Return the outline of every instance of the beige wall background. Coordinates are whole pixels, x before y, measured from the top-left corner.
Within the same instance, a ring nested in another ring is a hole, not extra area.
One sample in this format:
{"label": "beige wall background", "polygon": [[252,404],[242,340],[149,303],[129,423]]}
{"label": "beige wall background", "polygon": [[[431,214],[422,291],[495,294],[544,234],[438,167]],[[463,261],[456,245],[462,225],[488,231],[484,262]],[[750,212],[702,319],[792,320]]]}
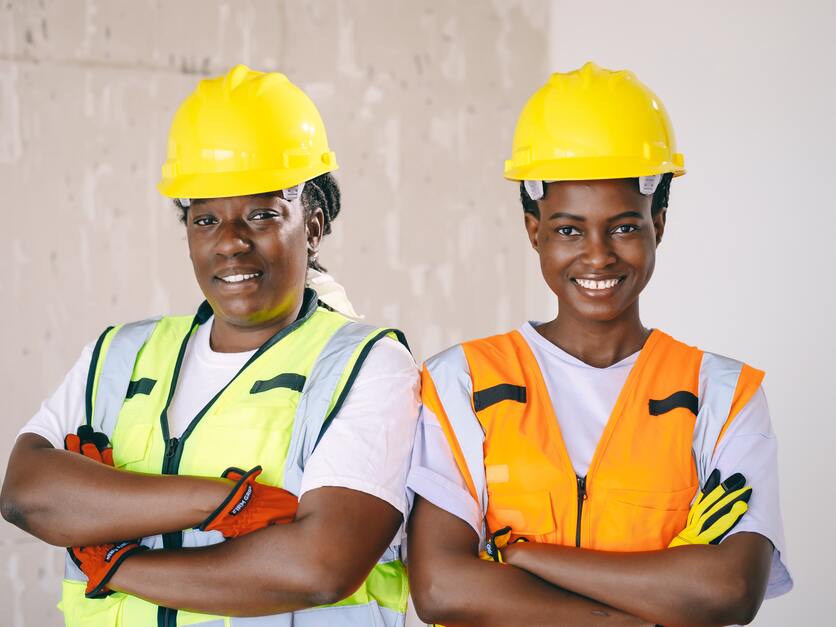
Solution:
{"label": "beige wall background", "polygon": [[[464,337],[514,325],[525,314],[524,239],[514,186],[502,181],[502,167],[516,113],[545,74],[547,46],[546,2],[333,1],[274,0],[145,2],[78,0],[13,0],[0,4],[0,185],[6,202],[0,226],[5,252],[0,291],[4,295],[0,327],[3,409],[0,420],[0,473],[17,431],[58,384],[83,347],[107,325],[160,313],[191,313],[200,301],[175,209],[155,191],[172,111],[203,76],[220,74],[236,63],[285,73],[314,99],[321,111],[342,168],[337,173],[344,195],[343,211],[325,243],[320,259],[345,285],[357,309],[371,321],[402,327],[420,359]],[[56,609],[63,555],[0,520],[0,627],[45,627],[62,624]]]}
{"label": "beige wall background", "polygon": [[754,624],[765,627],[833,625],[836,608],[836,549],[829,539],[836,509],[828,488],[836,475],[831,463],[836,436],[832,396],[832,357],[836,348],[836,281],[832,278],[836,265],[836,189],[834,145],[836,138],[836,37],[836,4],[830,0],[792,2],[749,0],[674,3],[663,0],[560,2],[553,2],[550,18],[550,66],[566,70],[594,57],[601,65],[631,68],[661,96],[672,118],[689,173],[672,184],[665,240],[659,250],[656,273],[642,299],[644,320],[702,348],[743,359],[767,372],[764,385],[779,446],[779,464],[788,561],[796,583],[792,593],[764,603]]}
{"label": "beige wall background", "polygon": [[[757,626],[824,625],[835,609],[830,526],[836,511],[827,491],[835,472],[824,464],[836,440],[827,359],[836,346],[832,320],[836,258],[832,143],[836,137],[835,6],[828,0],[808,0],[800,4],[748,0],[699,3],[536,0],[171,1],[11,0],[0,5],[0,188],[5,192],[0,231],[6,262],[0,277],[0,374],[5,409],[0,415],[0,473],[16,433],[63,377],[83,346],[108,324],[158,313],[190,313],[199,300],[175,210],[154,191],[172,111],[202,76],[222,73],[237,62],[284,72],[311,95],[321,110],[340,161],[344,206],[321,256],[369,320],[404,328],[419,359],[465,337],[487,334],[552,314],[553,304],[525,242],[515,188],[500,178],[515,118],[525,99],[554,70],[569,70],[590,58],[606,66],[631,68],[663,97],[674,121],[690,173],[673,185],[669,223],[655,278],[642,302],[647,321],[709,350],[734,355],[769,371],[766,386],[781,451],[782,495],[794,593],[764,605]],[[63,555],[0,521],[0,627],[48,627],[62,623],[55,609]]]}

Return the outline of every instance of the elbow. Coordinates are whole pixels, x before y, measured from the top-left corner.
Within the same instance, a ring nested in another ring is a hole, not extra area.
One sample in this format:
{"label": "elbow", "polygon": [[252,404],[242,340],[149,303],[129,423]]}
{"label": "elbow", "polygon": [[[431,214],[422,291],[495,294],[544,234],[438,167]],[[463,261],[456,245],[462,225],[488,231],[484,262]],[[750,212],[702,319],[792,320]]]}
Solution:
{"label": "elbow", "polygon": [[449,623],[456,613],[453,596],[449,593],[456,588],[454,583],[445,581],[444,572],[432,572],[430,573],[422,573],[426,576],[414,576],[410,572],[410,593],[414,608],[421,621],[428,624],[440,624]]}
{"label": "elbow", "polygon": [[753,622],[762,603],[764,592],[761,586],[757,585],[743,573],[734,573],[719,587],[714,596],[717,601],[712,608],[711,622],[715,624],[731,624],[746,625]]}
{"label": "elbow", "polygon": [[4,485],[2,493],[0,493],[0,515],[2,515],[3,519],[25,531],[29,530],[28,522],[32,508],[30,503],[12,490],[8,485]]}
{"label": "elbow", "polygon": [[[368,572],[359,573],[336,567],[332,563],[329,569],[327,560],[318,565],[307,565],[302,573],[300,583],[305,607],[312,607],[335,604],[354,593],[362,584]],[[281,590],[283,586],[279,585],[275,590]]]}

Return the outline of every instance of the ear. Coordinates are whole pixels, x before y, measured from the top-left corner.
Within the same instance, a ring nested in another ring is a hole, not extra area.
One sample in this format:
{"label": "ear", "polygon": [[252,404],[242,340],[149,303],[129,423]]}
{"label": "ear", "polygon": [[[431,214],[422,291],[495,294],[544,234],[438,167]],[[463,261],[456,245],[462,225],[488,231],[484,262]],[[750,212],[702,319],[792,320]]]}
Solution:
{"label": "ear", "polygon": [[528,237],[531,245],[534,250],[539,252],[538,243],[539,218],[530,213],[525,212],[524,215],[524,222]]}
{"label": "ear", "polygon": [[320,243],[324,233],[324,213],[320,207],[315,207],[306,218],[305,224],[306,232],[308,257],[317,257]]}
{"label": "ear", "polygon": [[655,233],[656,246],[658,247],[662,240],[666,222],[666,216],[667,208],[662,208],[653,218],[653,222]]}

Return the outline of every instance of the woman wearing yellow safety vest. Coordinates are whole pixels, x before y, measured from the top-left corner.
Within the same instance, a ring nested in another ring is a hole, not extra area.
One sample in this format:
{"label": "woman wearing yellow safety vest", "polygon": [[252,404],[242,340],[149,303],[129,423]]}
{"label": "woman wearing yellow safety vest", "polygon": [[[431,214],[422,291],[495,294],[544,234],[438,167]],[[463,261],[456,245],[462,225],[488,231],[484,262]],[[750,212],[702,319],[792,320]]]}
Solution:
{"label": "woman wearing yellow safety vest", "polygon": [[196,279],[206,299],[194,316],[156,318],[109,328],[82,355],[60,387],[22,431],[13,450],[2,495],[3,516],[44,541],[69,548],[61,607],[68,625],[134,627],[192,625],[403,625],[408,589],[399,551],[406,500],[404,486],[418,412],[418,373],[401,332],[358,323],[343,293],[316,262],[320,243],[340,209],[339,191],[330,173],[337,168],[319,113],[308,97],[282,74],[257,72],[238,65],[225,76],[202,81],[175,114],[159,191],[175,200],[184,224]]}
{"label": "woman wearing yellow safety vest", "polygon": [[413,598],[423,620],[453,625],[570,625],[725,624],[751,622],[764,597],[789,591],[792,582],[783,561],[783,533],[778,496],[776,446],[761,385],[763,373],[737,361],[693,348],[641,323],[638,298],[651,277],[664,230],[671,178],[684,174],[684,157],[676,152],[673,130],[661,101],[629,72],[604,70],[591,63],[576,71],[555,75],[526,103],[518,122],[505,177],[519,182],[526,228],[548,287],[558,296],[558,315],[547,323],[526,323],[515,331],[454,346],[427,361],[422,376],[423,409],[408,484],[417,497],[410,523],[410,575]]}

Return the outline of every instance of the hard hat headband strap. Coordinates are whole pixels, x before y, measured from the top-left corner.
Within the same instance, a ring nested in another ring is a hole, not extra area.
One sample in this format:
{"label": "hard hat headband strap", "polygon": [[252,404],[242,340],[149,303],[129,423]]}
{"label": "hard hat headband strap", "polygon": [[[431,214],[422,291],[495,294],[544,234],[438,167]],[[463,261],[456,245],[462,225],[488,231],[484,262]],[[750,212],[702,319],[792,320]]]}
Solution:
{"label": "hard hat headband strap", "polygon": [[[638,176],[639,190],[640,193],[647,196],[653,195],[662,179],[661,173],[656,175]],[[534,201],[541,200],[544,196],[544,183],[553,181],[531,180],[524,180],[523,184],[527,194]]]}
{"label": "hard hat headband strap", "polygon": [[[292,187],[281,190],[280,193],[284,199],[290,202],[294,201],[301,197],[305,185],[305,181]],[[192,203],[190,198],[177,198],[178,201],[181,207],[185,208],[189,208]]]}

